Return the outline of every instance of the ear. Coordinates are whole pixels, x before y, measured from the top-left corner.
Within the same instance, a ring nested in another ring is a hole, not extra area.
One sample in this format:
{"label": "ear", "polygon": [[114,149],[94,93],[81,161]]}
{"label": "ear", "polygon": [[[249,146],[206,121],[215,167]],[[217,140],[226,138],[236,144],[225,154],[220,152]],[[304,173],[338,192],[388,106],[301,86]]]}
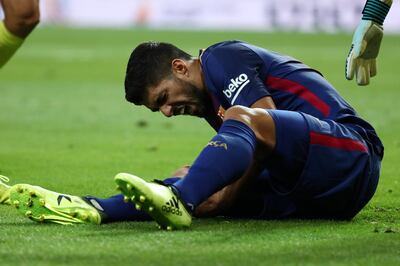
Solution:
{"label": "ear", "polygon": [[171,64],[172,68],[172,72],[177,76],[188,76],[189,73],[187,64],[185,63],[187,62],[181,59],[174,59]]}

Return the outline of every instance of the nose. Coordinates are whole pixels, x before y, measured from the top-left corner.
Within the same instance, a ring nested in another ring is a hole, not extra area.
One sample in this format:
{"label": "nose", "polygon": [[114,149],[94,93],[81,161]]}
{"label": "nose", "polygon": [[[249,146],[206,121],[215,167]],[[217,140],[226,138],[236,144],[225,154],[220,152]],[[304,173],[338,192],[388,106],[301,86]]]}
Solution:
{"label": "nose", "polygon": [[172,106],[170,105],[164,105],[159,108],[160,112],[162,112],[163,115],[167,117],[171,117],[173,114],[172,110]]}

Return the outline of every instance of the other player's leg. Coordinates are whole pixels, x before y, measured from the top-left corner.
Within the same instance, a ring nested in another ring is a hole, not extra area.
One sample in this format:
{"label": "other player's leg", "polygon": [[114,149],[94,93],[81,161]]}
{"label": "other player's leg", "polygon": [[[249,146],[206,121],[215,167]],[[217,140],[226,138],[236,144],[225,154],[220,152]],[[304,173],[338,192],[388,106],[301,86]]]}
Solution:
{"label": "other player's leg", "polygon": [[0,24],[0,69],[8,61],[21,45],[25,39],[39,22],[40,13],[39,12],[39,0],[0,0],[4,12],[5,18]]}

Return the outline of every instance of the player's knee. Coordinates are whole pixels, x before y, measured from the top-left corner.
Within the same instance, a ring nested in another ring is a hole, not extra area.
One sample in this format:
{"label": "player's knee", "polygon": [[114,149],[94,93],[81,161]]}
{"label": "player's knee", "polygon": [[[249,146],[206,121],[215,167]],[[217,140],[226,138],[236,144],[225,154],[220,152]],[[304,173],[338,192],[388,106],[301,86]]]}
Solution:
{"label": "player's knee", "polygon": [[226,110],[226,111],[224,115],[224,120],[228,120],[231,119],[240,121],[247,124],[250,124],[250,120],[251,110],[250,108],[242,106],[233,106]]}
{"label": "player's knee", "polygon": [[272,118],[266,110],[258,108],[250,108],[242,106],[233,106],[226,111],[224,115],[224,120],[228,120],[231,119],[239,121],[245,124],[252,129],[258,140],[266,146],[264,147],[273,148],[275,145],[275,124]]}
{"label": "player's knee", "polygon": [[255,129],[257,124],[260,123],[269,123],[267,122],[271,120],[270,118],[269,120],[270,116],[264,109],[256,108],[251,108],[243,106],[233,106],[226,110],[226,111],[224,115],[224,120],[228,120],[230,119],[237,120],[246,124],[250,127],[254,129]]}

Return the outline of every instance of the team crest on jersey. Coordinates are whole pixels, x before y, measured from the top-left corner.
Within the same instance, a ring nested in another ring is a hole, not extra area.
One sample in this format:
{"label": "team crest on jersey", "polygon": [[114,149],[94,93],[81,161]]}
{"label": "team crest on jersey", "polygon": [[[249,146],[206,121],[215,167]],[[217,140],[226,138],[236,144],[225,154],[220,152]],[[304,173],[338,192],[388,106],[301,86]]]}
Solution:
{"label": "team crest on jersey", "polygon": [[245,73],[243,73],[241,74],[235,78],[233,78],[231,79],[227,89],[223,90],[223,92],[227,98],[233,98],[231,103],[233,104],[236,99],[236,98],[240,92],[250,81],[248,77]]}
{"label": "team crest on jersey", "polygon": [[228,145],[226,143],[219,141],[212,141],[208,142],[207,146],[215,147],[218,148],[220,147],[225,149],[226,150],[228,149]]}

